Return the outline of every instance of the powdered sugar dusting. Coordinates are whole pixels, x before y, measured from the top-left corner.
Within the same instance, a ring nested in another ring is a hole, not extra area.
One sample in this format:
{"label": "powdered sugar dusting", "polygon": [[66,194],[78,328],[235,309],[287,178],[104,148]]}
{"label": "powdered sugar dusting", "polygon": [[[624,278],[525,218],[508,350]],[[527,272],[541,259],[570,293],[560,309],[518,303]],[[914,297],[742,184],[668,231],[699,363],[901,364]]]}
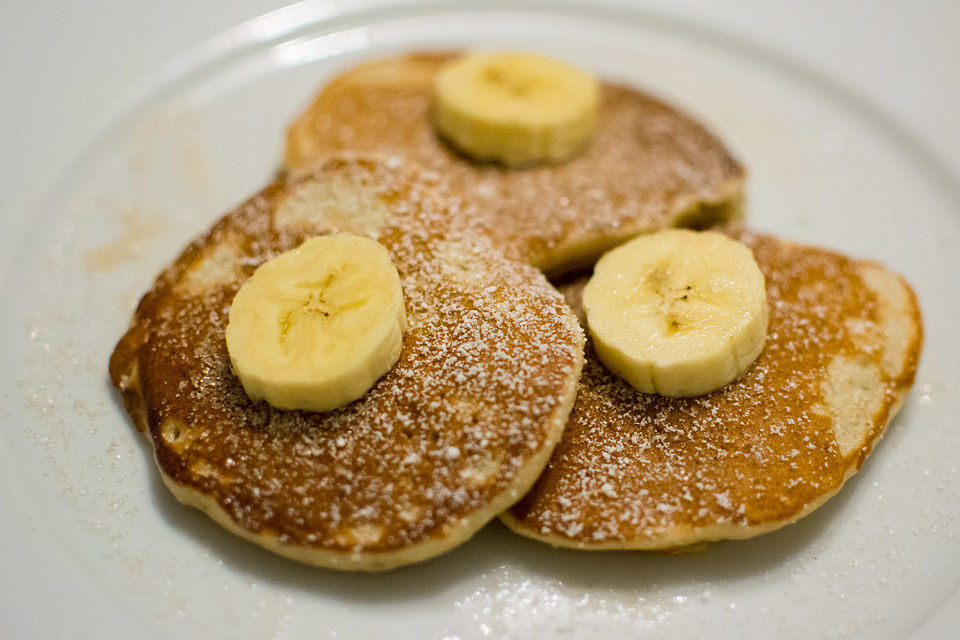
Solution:
{"label": "powdered sugar dusting", "polygon": [[570,260],[586,265],[616,239],[678,223],[704,225],[732,216],[742,187],[743,170],[718,140],[697,122],[656,99],[624,87],[604,83],[597,131],[581,154],[562,164],[518,170],[470,162],[448,148],[435,134],[429,115],[433,98],[433,78],[438,68],[452,57],[446,54],[418,53],[382,60],[351,70],[325,87],[311,106],[291,126],[286,152],[287,163],[294,167],[304,166],[327,153],[356,152],[388,153],[410,158],[429,167],[449,181],[453,191],[475,204],[488,236],[510,257],[552,271],[570,269]]}
{"label": "powdered sugar dusting", "polygon": [[[405,167],[389,168],[379,162],[336,160],[256,196],[220,222],[167,269],[141,303],[131,330],[118,346],[111,368],[115,380],[139,361],[139,390],[129,387],[126,396],[134,415],[146,415],[162,470],[174,480],[213,497],[235,522],[252,532],[276,534],[285,543],[356,552],[393,550],[445,535],[450,528],[514,486],[532,458],[562,429],[564,403],[570,397],[581,359],[582,332],[562,299],[534,269],[505,260],[468,224],[461,224],[458,200],[448,197],[435,178]],[[325,414],[280,411],[249,401],[232,372],[223,336],[229,305],[236,290],[257,264],[300,244],[307,236],[338,231],[338,219],[298,216],[290,226],[274,216],[291,193],[303,193],[302,185],[335,178],[339,194],[372,193],[390,210],[376,234],[391,253],[401,278],[410,325],[399,362],[358,402]],[[202,291],[177,285],[190,276],[195,257],[227,242],[238,256],[232,280],[217,279]]]}
{"label": "powdered sugar dusting", "polygon": [[[742,379],[703,397],[673,399],[639,393],[602,367],[589,345],[580,391],[563,438],[539,483],[511,512],[531,533],[590,544],[617,542],[667,544],[692,530],[729,527],[739,528],[784,520],[798,514],[807,505],[839,487],[851,467],[857,468],[880,432],[899,390],[912,379],[914,361],[901,362],[899,375],[881,380],[882,405],[848,426],[831,422],[832,413],[825,410],[825,383],[835,356],[854,353],[879,367],[882,343],[864,351],[861,340],[848,336],[849,326],[878,326],[880,298],[858,277],[857,262],[832,253],[791,244],[748,233],[741,238],[753,249],[766,281],[770,321],[765,351]],[[849,428],[845,442],[862,443],[848,452],[838,447],[835,429]],[[566,286],[567,299],[577,307],[583,279]]]}

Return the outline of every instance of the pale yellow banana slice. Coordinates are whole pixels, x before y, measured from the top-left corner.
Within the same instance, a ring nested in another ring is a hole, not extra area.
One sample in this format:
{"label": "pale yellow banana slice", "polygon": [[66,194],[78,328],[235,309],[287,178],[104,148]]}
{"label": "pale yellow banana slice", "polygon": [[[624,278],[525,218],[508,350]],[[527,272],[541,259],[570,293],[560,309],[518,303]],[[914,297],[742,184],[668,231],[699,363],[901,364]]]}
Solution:
{"label": "pale yellow banana slice", "polygon": [[231,363],[250,399],[264,400],[276,408],[328,411],[361,398],[399,359],[405,325],[405,308],[399,275],[386,249],[375,241],[350,233],[313,238],[261,265],[237,293],[230,309],[226,337]]}
{"label": "pale yellow banana slice", "polygon": [[749,248],[719,233],[682,230],[666,230],[638,237],[602,256],[582,294],[588,327],[598,357],[611,371],[642,392],[684,397],[708,393],[742,376],[761,352],[766,337],[767,315],[764,278]]}
{"label": "pale yellow banana slice", "polygon": [[448,63],[436,77],[435,124],[441,135],[459,150],[477,160],[498,162],[511,166],[527,165],[544,161],[559,161],[569,158],[581,148],[595,127],[599,102],[599,83],[588,74],[554,59],[534,54],[501,52],[471,54]]}

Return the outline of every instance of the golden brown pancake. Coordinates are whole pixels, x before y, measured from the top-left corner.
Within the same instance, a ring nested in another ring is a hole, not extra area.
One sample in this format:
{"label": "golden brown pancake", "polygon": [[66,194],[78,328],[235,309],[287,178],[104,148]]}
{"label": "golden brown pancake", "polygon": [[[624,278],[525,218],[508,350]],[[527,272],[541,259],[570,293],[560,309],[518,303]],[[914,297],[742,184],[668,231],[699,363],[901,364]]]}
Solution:
{"label": "golden brown pancake", "polygon": [[[586,549],[661,549],[726,538],[745,538],[772,530],[805,516],[831,496],[858,470],[900,406],[914,378],[922,342],[922,323],[915,295],[901,277],[879,264],[747,232],[738,237],[751,248],[766,279],[769,325],[765,350],[743,378],[709,394],[689,399],[641,394],[607,370],[588,346],[578,397],[560,444],[533,489],[501,518],[515,532],[558,546]],[[563,286],[569,302],[579,311],[584,277]]]}
{"label": "golden brown pancake", "polygon": [[[583,335],[569,307],[534,268],[506,260],[472,229],[461,230],[456,211],[460,204],[422,170],[370,161],[333,159],[269,187],[224,217],[190,245],[160,275],[138,306],[130,327],[111,357],[110,371],[138,428],[149,437],[164,481],[179,500],[203,510],[228,529],[275,552],[313,564],[344,569],[378,570],[422,560],[455,546],[520,497],[535,482],[560,434],[571,406],[582,361]],[[312,236],[343,231],[364,234],[386,245],[400,274],[409,324],[400,360],[361,400],[327,413],[278,410],[249,400],[231,369],[224,336],[229,306],[237,290],[259,264]]]}
{"label": "golden brown pancake", "polygon": [[485,234],[511,258],[534,265],[552,276],[591,265],[604,251],[638,233],[669,226],[702,227],[739,217],[745,170],[704,127],[672,107],[638,91],[608,83],[603,84],[597,130],[581,154],[566,163],[526,169],[507,169],[490,164],[478,164],[458,154],[436,137],[430,119],[434,77],[441,65],[457,55],[449,53],[417,53],[365,63],[344,73],[324,87],[311,105],[294,121],[287,132],[286,167],[301,168],[332,152],[374,152],[413,159],[440,174],[471,206],[471,212],[485,228]]}

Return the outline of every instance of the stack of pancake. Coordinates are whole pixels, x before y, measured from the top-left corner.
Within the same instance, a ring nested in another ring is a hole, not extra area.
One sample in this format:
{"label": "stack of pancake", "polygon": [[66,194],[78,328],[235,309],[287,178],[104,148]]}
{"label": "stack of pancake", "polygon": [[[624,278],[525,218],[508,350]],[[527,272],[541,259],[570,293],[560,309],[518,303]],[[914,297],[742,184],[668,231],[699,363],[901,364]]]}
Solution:
{"label": "stack of pancake", "polygon": [[[669,105],[630,88],[601,83],[596,129],[584,148],[568,161],[518,169],[472,161],[438,138],[431,121],[435,76],[456,54],[416,53],[360,65],[330,82],[288,130],[285,176],[222,218],[166,268],[142,300],[109,365],[136,426],[150,438],[164,482],[179,500],[204,510],[227,529],[280,554],[329,568],[379,570],[423,560],[458,545],[498,514],[513,531],[551,544],[586,549],[668,549],[717,539],[750,537],[795,521],[827,500],[857,471],[902,403],[914,377],[923,337],[916,296],[902,278],[882,265],[744,230],[741,220],[745,171],[709,131]],[[591,267],[604,252],[635,235],[673,226],[718,229],[750,248],[765,278],[769,321],[764,351],[743,377],[705,395],[679,399],[641,393],[606,369],[583,334],[581,293]],[[282,410],[249,399],[233,371],[224,336],[232,298],[259,265],[313,236],[342,232],[367,236],[385,245],[401,277],[409,324],[399,361],[362,399],[323,413]]]}

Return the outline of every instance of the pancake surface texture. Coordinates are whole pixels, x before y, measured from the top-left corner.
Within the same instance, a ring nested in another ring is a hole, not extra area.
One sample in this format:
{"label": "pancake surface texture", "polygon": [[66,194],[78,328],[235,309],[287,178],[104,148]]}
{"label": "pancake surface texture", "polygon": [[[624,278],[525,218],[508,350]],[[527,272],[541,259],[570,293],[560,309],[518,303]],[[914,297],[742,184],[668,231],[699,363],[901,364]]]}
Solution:
{"label": "pancake surface texture", "polygon": [[486,235],[508,256],[555,275],[589,266],[605,251],[636,234],[669,226],[707,226],[739,217],[745,171],[716,138],[694,120],[658,100],[631,89],[607,83],[601,86],[601,107],[596,131],[581,153],[565,163],[525,169],[506,169],[490,164],[480,164],[460,156],[436,136],[430,116],[436,74],[443,64],[457,56],[449,53],[415,53],[359,65],[331,81],[287,130],[286,167],[303,167],[333,152],[379,153],[410,158],[441,174],[455,192],[471,204]]}
{"label": "pancake surface texture", "polygon": [[[271,186],[220,220],[165,269],[139,304],[130,328],[111,357],[110,371],[137,426],[149,436],[164,481],[180,501],[201,508],[229,530],[283,555],[318,565],[346,569],[380,570],[431,557],[460,543],[526,492],[542,470],[569,414],[582,362],[583,334],[568,306],[535,269],[506,260],[457,216],[460,205],[432,177],[417,169],[374,161],[333,159]],[[223,333],[233,295],[259,264],[313,236],[346,231],[374,238],[387,248],[400,274],[409,324],[399,362],[360,400],[330,412],[281,411],[249,400],[232,371]]]}
{"label": "pancake surface texture", "polygon": [[[727,538],[745,538],[775,529],[806,515],[840,489],[843,482],[857,471],[897,410],[913,381],[923,338],[920,312],[913,292],[899,276],[879,264],[745,232],[737,237],[752,249],[766,281],[769,326],[764,351],[744,377],[712,393],[690,399],[641,394],[603,367],[589,344],[579,394],[562,439],[546,469],[531,492],[501,517],[517,533],[556,545],[586,549],[662,549]],[[568,301],[579,312],[584,278],[563,286]]]}

